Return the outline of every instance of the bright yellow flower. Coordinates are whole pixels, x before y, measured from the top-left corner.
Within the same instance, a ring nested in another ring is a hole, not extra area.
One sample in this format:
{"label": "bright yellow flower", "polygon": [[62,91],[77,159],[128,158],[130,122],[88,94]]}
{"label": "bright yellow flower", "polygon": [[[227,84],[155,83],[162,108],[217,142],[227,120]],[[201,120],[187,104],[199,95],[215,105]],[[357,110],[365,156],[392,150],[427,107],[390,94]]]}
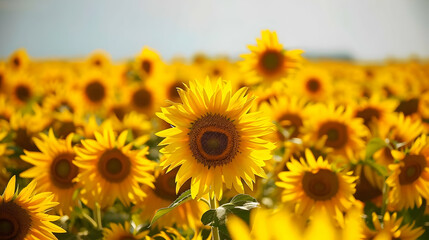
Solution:
{"label": "bright yellow flower", "polygon": [[51,208],[59,204],[53,201],[54,196],[50,192],[35,193],[36,181],[32,181],[29,185],[22,189],[19,193],[15,191],[16,178],[13,176],[7,185],[2,196],[0,196],[0,219],[1,231],[0,235],[2,239],[24,240],[57,239],[52,233],[63,233],[66,231],[51,222],[58,220],[58,216],[46,214],[46,212]]}
{"label": "bright yellow flower", "polygon": [[24,150],[25,154],[21,156],[21,159],[33,165],[33,167],[21,173],[20,176],[22,177],[35,179],[39,183],[37,190],[41,192],[52,192],[54,196],[53,200],[62,203],[57,209],[61,215],[64,213],[69,214],[71,211],[74,204],[72,197],[79,185],[72,180],[79,174],[79,168],[72,162],[76,155],[72,146],[72,142],[73,134],[68,135],[65,139],[57,139],[54,134],[51,128],[48,135],[41,133],[40,135],[40,139],[34,137],[34,141],[39,150],[38,152],[33,152]]}
{"label": "bright yellow flower", "polygon": [[140,184],[153,187],[154,178],[151,173],[153,167],[153,163],[145,158],[149,148],[138,150],[132,150],[133,143],[125,144],[128,131],[123,131],[117,138],[112,129],[106,129],[102,132],[95,131],[95,139],[86,139],[81,141],[82,147],[76,149],[77,157],[73,163],[81,169],[81,173],[77,176],[77,181],[81,183],[84,188],[82,192],[82,200],[92,208],[98,203],[103,208],[112,205],[117,198],[125,205],[129,204],[136,201],[136,199],[145,197],[147,195],[140,189]]}
{"label": "bright yellow flower", "polygon": [[254,46],[249,45],[248,47],[251,53],[240,55],[245,59],[241,63],[241,68],[248,76],[248,83],[251,84],[264,82],[268,85],[274,81],[287,77],[289,73],[297,69],[301,65],[302,59],[301,55],[304,51],[300,50],[285,50],[282,44],[279,43],[276,32],[272,32],[268,30],[264,30],[261,32],[262,38],[256,40],[258,45]]}
{"label": "bright yellow flower", "polygon": [[120,224],[111,223],[110,225],[110,229],[108,228],[104,228],[103,231],[103,240],[140,240],[144,239],[146,240],[153,239],[147,236],[148,232],[149,231],[145,231],[140,233],[136,233],[135,230],[131,230],[131,225],[129,222],[125,222],[124,226]]}
{"label": "bright yellow flower", "polygon": [[397,213],[393,213],[391,216],[387,211],[383,218],[381,222],[376,213],[372,213],[372,218],[374,225],[375,229],[373,230],[366,228],[365,234],[367,239],[386,240],[394,239],[409,240],[415,240],[424,233],[424,229],[420,227],[414,229],[414,223],[410,224],[402,225],[402,221],[403,221],[402,217],[397,218]]}
{"label": "bright yellow flower", "polygon": [[180,166],[176,179],[177,184],[176,191],[189,179],[191,179],[191,192],[193,198],[202,196],[207,193],[220,199],[223,192],[222,186],[224,182],[228,189],[233,187],[239,192],[243,192],[243,180],[252,190],[256,175],[266,177],[263,168],[265,161],[271,159],[271,151],[275,145],[261,138],[273,131],[273,124],[259,113],[248,113],[253,101],[252,97],[246,95],[246,89],[242,88],[235,94],[231,92],[231,85],[220,80],[213,83],[207,78],[203,84],[197,81],[191,81],[185,90],[179,89],[182,103],[174,103],[171,107],[161,108],[162,113],[156,114],[174,127],[158,132],[157,135],[165,138],[159,145],[168,145],[160,151],[166,155],[166,160],[160,164],[169,171]]}
{"label": "bright yellow flower", "polygon": [[347,211],[352,205],[355,200],[353,196],[355,189],[355,177],[351,176],[352,172],[341,172],[334,170],[330,164],[320,156],[316,161],[311,151],[308,148],[305,153],[305,159],[301,157],[300,161],[293,159],[287,163],[288,171],[279,173],[280,181],[275,184],[284,189],[282,195],[282,201],[288,203],[296,203],[295,209],[298,214],[307,217],[319,211],[324,211],[341,222],[343,218],[343,212]]}

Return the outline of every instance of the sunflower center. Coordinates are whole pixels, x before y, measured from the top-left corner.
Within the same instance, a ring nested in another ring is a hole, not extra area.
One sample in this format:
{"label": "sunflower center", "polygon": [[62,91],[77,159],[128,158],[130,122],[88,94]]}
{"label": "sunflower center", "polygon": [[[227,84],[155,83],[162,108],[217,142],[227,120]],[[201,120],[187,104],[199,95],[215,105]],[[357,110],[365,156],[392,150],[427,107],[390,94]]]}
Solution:
{"label": "sunflower center", "polygon": [[60,138],[64,138],[65,137],[71,133],[75,132],[76,130],[76,125],[71,121],[66,121],[64,122],[60,122],[58,129],[57,128],[56,132]]}
{"label": "sunflower center", "polygon": [[321,85],[320,84],[319,80],[315,78],[311,78],[307,81],[306,86],[309,91],[314,93],[319,91]]}
{"label": "sunflower center", "polygon": [[325,135],[327,135],[327,139],[325,145],[329,147],[332,147],[337,149],[341,148],[345,145],[346,145],[348,139],[347,126],[342,123],[337,122],[333,121],[329,121],[321,125],[318,132],[318,136],[319,138]]}
{"label": "sunflower center", "polygon": [[28,133],[27,129],[23,128],[18,128],[20,129],[16,130],[16,135],[14,140],[15,144],[23,149],[31,151],[38,151],[38,149],[36,145],[34,143],[32,139],[33,136],[29,133]]}
{"label": "sunflower center", "polygon": [[65,188],[70,188],[74,186],[74,183],[71,181],[77,176],[78,172],[78,167],[72,163],[73,159],[74,159],[75,155],[70,153],[65,153],[56,157],[53,161],[51,165],[51,177],[52,181],[57,187],[67,189]]}
{"label": "sunflower center", "polygon": [[27,86],[23,85],[18,85],[15,90],[15,94],[18,99],[23,102],[27,101],[30,98],[31,94],[30,90]]}
{"label": "sunflower center", "polygon": [[150,74],[152,69],[152,63],[148,60],[144,60],[141,65],[141,66],[143,70],[146,74]]}
{"label": "sunflower center", "polygon": [[151,106],[152,98],[152,97],[151,93],[147,90],[143,88],[141,88],[134,93],[132,97],[132,101],[135,106],[139,108],[146,108],[150,106]]}
{"label": "sunflower center", "polygon": [[175,178],[177,174],[178,170],[178,168],[177,168],[165,174],[160,174],[156,179],[155,184],[154,182],[155,187],[154,191],[156,195],[160,197],[169,201],[173,201],[185,191],[189,189],[190,187],[190,180],[184,183],[177,194],[175,190],[176,188]]}
{"label": "sunflower center", "polygon": [[131,163],[130,159],[119,150],[117,149],[111,149],[103,153],[98,163],[98,169],[100,173],[104,179],[110,182],[120,182],[127,178],[131,170]]}
{"label": "sunflower center", "polygon": [[400,102],[399,106],[397,107],[395,111],[398,112],[402,112],[405,116],[412,115],[412,114],[418,112],[419,100],[418,98],[412,98],[412,99],[405,101]]}
{"label": "sunflower center", "polygon": [[225,164],[230,163],[239,151],[239,147],[240,137],[233,122],[225,117],[217,114],[207,114],[207,115],[195,121],[192,126],[189,133],[190,142],[189,142],[192,153],[196,160],[208,167],[225,165]]}
{"label": "sunflower center", "polygon": [[424,156],[420,155],[407,155],[404,159],[404,164],[405,165],[400,168],[399,181],[401,185],[404,185],[411,184],[418,179],[426,166],[426,160]]}
{"label": "sunflower center", "polygon": [[123,120],[127,112],[124,106],[116,106],[112,108],[112,111],[115,116],[121,121]]}
{"label": "sunflower center", "polygon": [[339,185],[338,176],[333,172],[329,170],[325,169],[320,169],[317,173],[307,172],[304,175],[302,182],[305,193],[311,198],[315,200],[321,200],[321,201],[330,199],[336,195],[339,189]]}
{"label": "sunflower center", "polygon": [[367,127],[372,120],[373,119],[379,119],[380,117],[380,112],[378,109],[371,107],[367,107],[367,108],[357,111],[356,116],[356,117],[361,118],[364,120],[364,123]]}
{"label": "sunflower center", "polygon": [[301,117],[299,115],[292,113],[287,113],[283,115],[282,116],[279,120],[280,125],[284,128],[290,129],[292,131],[290,137],[290,138],[294,138],[298,136],[299,132],[299,129],[303,126],[303,122]]}
{"label": "sunflower center", "polygon": [[85,91],[86,95],[92,103],[93,102],[100,102],[105,96],[105,89],[103,85],[99,82],[97,81],[93,81],[86,86]]}
{"label": "sunflower center", "polygon": [[12,60],[14,66],[17,67],[19,67],[21,64],[21,62],[19,58],[17,57],[13,58],[13,62]]}
{"label": "sunflower center", "polygon": [[282,69],[283,64],[284,60],[284,56],[280,51],[272,50],[266,50],[261,56],[259,61],[259,65],[262,70],[269,75],[277,73],[278,71]]}
{"label": "sunflower center", "polygon": [[121,236],[119,240],[136,240],[136,238],[132,236]]}
{"label": "sunflower center", "polygon": [[27,211],[15,203],[13,202],[2,202],[0,205],[0,240],[21,240],[25,238],[30,229],[31,225],[31,218]]}
{"label": "sunflower center", "polygon": [[182,87],[182,81],[177,81],[177,82],[170,86],[169,91],[168,89],[168,93],[169,99],[174,101],[180,99],[180,96],[177,89],[178,88]]}

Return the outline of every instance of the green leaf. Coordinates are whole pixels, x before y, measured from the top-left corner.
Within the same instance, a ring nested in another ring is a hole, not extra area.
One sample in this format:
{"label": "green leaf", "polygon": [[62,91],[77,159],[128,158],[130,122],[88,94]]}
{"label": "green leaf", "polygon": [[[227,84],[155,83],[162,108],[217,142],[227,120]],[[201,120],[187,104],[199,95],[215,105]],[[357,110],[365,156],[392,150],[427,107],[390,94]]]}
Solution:
{"label": "green leaf", "polygon": [[149,227],[153,225],[157,220],[177,207],[191,199],[191,193],[190,189],[181,194],[175,201],[166,208],[162,208],[157,210],[157,211],[152,219],[151,223],[150,223]]}
{"label": "green leaf", "polygon": [[388,171],[386,167],[376,163],[373,161],[366,161],[368,162],[364,162],[376,171],[379,175],[384,177],[388,177],[389,175]]}
{"label": "green leaf", "polygon": [[231,199],[230,203],[234,205],[241,205],[247,202],[257,202],[257,200],[251,196],[246,194],[238,194]]}
{"label": "green leaf", "polygon": [[366,154],[365,159],[367,160],[371,158],[375,152],[376,152],[384,147],[388,146],[387,145],[385,141],[380,138],[372,138],[368,143],[366,147]]}
{"label": "green leaf", "polygon": [[215,209],[211,209],[205,212],[202,217],[201,220],[203,224],[216,227],[220,227],[224,226],[227,218],[227,214],[232,214],[236,215],[241,218],[247,222],[249,222],[250,216],[250,210],[254,208],[259,207],[257,200],[249,195],[243,194],[239,194],[232,198],[230,202],[222,205]]}

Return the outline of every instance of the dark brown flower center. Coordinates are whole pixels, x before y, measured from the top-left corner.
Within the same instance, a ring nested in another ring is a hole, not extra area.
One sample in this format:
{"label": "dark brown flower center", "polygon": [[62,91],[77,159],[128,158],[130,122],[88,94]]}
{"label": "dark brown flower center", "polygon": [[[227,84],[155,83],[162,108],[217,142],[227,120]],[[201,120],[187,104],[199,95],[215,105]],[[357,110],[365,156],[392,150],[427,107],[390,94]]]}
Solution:
{"label": "dark brown flower center", "polygon": [[73,187],[75,183],[71,181],[77,176],[79,170],[77,166],[72,163],[73,159],[74,159],[75,155],[71,153],[65,153],[60,155],[59,155],[55,158],[51,164],[50,173],[51,179],[54,185],[60,188],[65,188],[63,189],[71,188]]}
{"label": "dark brown flower center", "polygon": [[14,67],[18,68],[18,66],[19,68],[21,64],[21,60],[17,57],[14,57],[12,62],[13,62]]}
{"label": "dark brown flower center", "polygon": [[140,109],[145,109],[151,106],[152,102],[152,94],[147,89],[141,88],[134,92],[134,93],[132,97],[132,102],[134,106]]}
{"label": "dark brown flower center", "polygon": [[147,60],[143,60],[142,64],[141,65],[142,70],[147,74],[150,74],[152,70],[152,65],[151,61]]}
{"label": "dark brown flower center", "polygon": [[266,50],[260,57],[259,62],[259,66],[262,70],[265,73],[269,75],[273,75],[278,73],[282,68],[284,63],[284,56],[280,51],[274,50]]}
{"label": "dark brown flower center", "polygon": [[34,143],[32,139],[33,136],[24,128],[20,128],[16,130],[15,135],[14,141],[16,145],[23,149],[31,151],[38,151],[38,149],[36,145]]}
{"label": "dark brown flower center", "polygon": [[15,95],[20,101],[25,102],[31,97],[31,91],[28,86],[24,85],[18,85],[15,89]]}
{"label": "dark brown flower center", "polygon": [[30,230],[32,221],[30,216],[28,212],[24,209],[12,201],[10,202],[0,202],[0,240],[23,240],[26,236]]}
{"label": "dark brown flower center", "polygon": [[290,134],[291,132],[290,138],[294,138],[298,136],[299,132],[299,129],[303,126],[303,122],[301,117],[297,114],[293,113],[286,113],[279,119],[279,123],[282,127],[291,131]]}
{"label": "dark brown flower center", "polygon": [[56,129],[55,130],[56,135],[60,138],[64,138],[71,133],[77,132],[76,131],[76,126],[73,121],[66,121],[62,122],[58,122],[58,124],[55,124]]}
{"label": "dark brown flower center", "polygon": [[127,178],[131,171],[131,162],[129,158],[118,149],[112,149],[108,150],[102,154],[98,163],[98,169],[100,173],[104,179],[110,182],[120,182]]}
{"label": "dark brown flower center", "polygon": [[315,93],[319,91],[321,86],[320,81],[316,78],[311,78],[307,81],[306,86],[306,87],[310,92]]}
{"label": "dark brown flower center", "polygon": [[171,101],[176,101],[180,99],[180,96],[178,92],[177,88],[181,88],[183,86],[182,81],[178,81],[171,85],[168,91],[168,99],[173,100]]}
{"label": "dark brown flower center", "polygon": [[98,103],[104,99],[105,97],[106,92],[105,91],[105,87],[98,81],[96,80],[91,82],[86,86],[85,91],[86,96],[88,97],[91,102]]}
{"label": "dark brown flower center", "polygon": [[185,191],[189,189],[190,189],[190,180],[189,180],[183,184],[178,193],[177,195],[176,192],[176,187],[175,178],[177,174],[178,170],[178,168],[175,169],[166,174],[160,174],[156,179],[154,184],[155,186],[154,193],[158,196],[169,201],[173,201]]}
{"label": "dark brown flower center", "polygon": [[334,121],[328,121],[324,123],[323,123],[319,129],[318,134],[319,138],[325,135],[327,135],[327,139],[325,144],[326,146],[334,148],[339,149],[346,145],[348,140],[348,137],[347,126],[342,123]]}
{"label": "dark brown flower center", "polygon": [[138,240],[133,236],[121,236],[119,240]]}
{"label": "dark brown flower center", "polygon": [[114,106],[112,109],[113,114],[121,121],[123,120],[127,112],[126,107],[124,106]]}
{"label": "dark brown flower center", "polygon": [[418,98],[413,98],[408,100],[400,102],[399,106],[397,107],[395,111],[398,112],[402,112],[405,116],[412,115],[412,114],[418,112],[419,100]]}
{"label": "dark brown flower center", "polygon": [[364,124],[367,126],[369,126],[370,122],[374,119],[378,120],[380,117],[380,111],[377,109],[373,107],[367,107],[363,109],[356,112],[356,117],[361,118],[364,120]]}
{"label": "dark brown flower center", "polygon": [[308,196],[314,200],[319,201],[328,200],[336,195],[339,189],[339,182],[337,174],[329,170],[325,169],[320,169],[317,173],[305,172],[302,182],[303,188],[307,196]]}
{"label": "dark brown flower center", "polygon": [[197,120],[193,123],[189,133],[190,144],[190,148],[194,157],[201,163],[208,167],[224,165],[230,163],[239,151],[239,147],[240,137],[233,122],[225,117],[217,114],[207,114],[207,115]]}
{"label": "dark brown flower center", "polygon": [[404,185],[411,184],[419,178],[424,170],[426,166],[426,160],[424,156],[422,155],[407,155],[403,160],[404,164],[405,165],[400,168],[399,181],[401,185]]}

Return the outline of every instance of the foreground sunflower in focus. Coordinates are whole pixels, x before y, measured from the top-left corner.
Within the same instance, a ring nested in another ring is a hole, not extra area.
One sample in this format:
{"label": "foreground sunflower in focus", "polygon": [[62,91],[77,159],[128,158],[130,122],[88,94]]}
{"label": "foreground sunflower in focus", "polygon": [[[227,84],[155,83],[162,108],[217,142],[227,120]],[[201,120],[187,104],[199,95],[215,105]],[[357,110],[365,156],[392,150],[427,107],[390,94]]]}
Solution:
{"label": "foreground sunflower in focus", "polygon": [[14,175],[10,180],[5,189],[3,195],[0,196],[0,239],[11,240],[35,240],[42,239],[46,240],[51,239],[57,239],[52,233],[63,233],[66,231],[50,221],[59,220],[59,216],[49,215],[45,213],[47,210],[57,205],[57,202],[52,202],[53,196],[50,192],[35,193],[36,181],[32,181],[28,186],[22,189],[19,193],[15,191],[16,183],[16,178]]}
{"label": "foreground sunflower in focus", "polygon": [[261,168],[265,165],[264,161],[271,159],[271,150],[275,147],[272,143],[261,138],[274,130],[273,125],[267,118],[261,116],[259,112],[249,113],[254,98],[246,94],[246,88],[242,88],[235,93],[232,92],[230,83],[226,83],[219,79],[212,82],[207,78],[203,83],[196,81],[190,81],[189,86],[185,84],[185,90],[178,88],[182,103],[174,103],[169,107],[161,108],[162,113],[156,114],[174,127],[156,133],[157,135],[165,138],[159,145],[168,145],[160,151],[167,156],[161,164],[168,171],[180,166],[176,178],[176,192],[189,179],[191,179],[191,192],[192,198],[201,197],[209,192],[211,198],[222,199],[223,183],[229,190],[233,186],[238,192],[243,193],[243,180],[252,190],[256,175],[265,177],[265,171]]}

